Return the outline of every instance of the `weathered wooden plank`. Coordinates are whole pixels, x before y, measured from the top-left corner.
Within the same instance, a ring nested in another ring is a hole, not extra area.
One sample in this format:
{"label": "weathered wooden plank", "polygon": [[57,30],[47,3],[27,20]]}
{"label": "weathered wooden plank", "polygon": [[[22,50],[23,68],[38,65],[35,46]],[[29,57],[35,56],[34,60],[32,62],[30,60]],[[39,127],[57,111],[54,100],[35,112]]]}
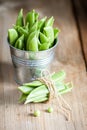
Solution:
{"label": "weathered wooden plank", "polygon": [[[86,113],[86,107],[85,103],[87,103],[86,99],[83,98],[83,94],[85,97],[87,93],[86,88],[86,84],[85,66],[82,54],[78,33],[74,19],[70,1],[68,0],[58,0],[60,1],[54,0],[55,1],[50,0],[50,7],[49,4],[46,0],[43,1],[39,0],[37,1],[29,1],[18,3],[10,3],[4,4],[5,9],[2,13],[2,14],[4,18],[4,23],[0,23],[1,26],[2,24],[3,32],[3,36],[1,40],[3,44],[1,45],[0,50],[1,48],[0,52],[1,74],[2,77],[0,89],[3,88],[2,91],[5,94],[1,96],[1,101],[4,105],[3,110],[0,106],[0,112],[4,114],[2,114],[4,121],[3,126],[1,123],[0,125],[5,127],[6,128],[0,130],[20,130],[18,129],[25,130],[86,130],[85,127],[84,118],[84,114],[87,115],[87,114],[83,112],[83,107]],[[56,50],[56,57],[53,63],[52,64],[52,70],[55,71],[62,69],[66,71],[68,75],[67,80],[73,79],[72,80],[77,87],[73,89],[72,93],[71,93],[64,95],[64,97],[70,104],[73,109],[74,123],[72,122],[66,122],[64,117],[60,114],[56,112],[49,114],[45,112],[48,107],[51,104],[32,104],[28,105],[18,104],[18,98],[20,94],[19,93],[17,89],[17,85],[13,80],[13,70],[10,57],[9,48],[6,41],[7,33],[7,31],[15,21],[18,11],[22,6],[25,10],[26,13],[29,10],[34,8],[35,9],[39,12],[41,16],[45,16],[45,15],[49,16],[53,15],[55,18],[55,26],[57,26],[61,29],[60,42],[60,43]],[[41,110],[41,116],[38,118],[33,117],[32,114],[35,108]],[[81,90],[84,89],[84,91]],[[1,21],[1,16],[0,19]],[[1,117],[0,120],[1,122]]]}
{"label": "weathered wooden plank", "polygon": [[87,49],[86,51],[87,45],[87,1],[85,0],[75,0],[73,1],[73,5],[75,12],[75,16],[77,21],[79,34],[80,35],[80,39],[83,51],[84,58],[86,62],[86,68],[87,66]]}
{"label": "weathered wooden plank", "polygon": [[[2,64],[1,65],[2,54],[1,56],[2,48],[2,44],[3,34],[3,30],[2,26],[0,28],[0,33],[1,35],[0,40],[1,44],[0,49],[0,129],[3,130],[4,130],[5,126],[4,125],[5,113],[5,109],[4,106],[5,108],[4,101],[4,89],[3,78],[1,66]],[[0,15],[0,25],[2,25],[3,25],[4,19],[2,18],[4,17]]]}

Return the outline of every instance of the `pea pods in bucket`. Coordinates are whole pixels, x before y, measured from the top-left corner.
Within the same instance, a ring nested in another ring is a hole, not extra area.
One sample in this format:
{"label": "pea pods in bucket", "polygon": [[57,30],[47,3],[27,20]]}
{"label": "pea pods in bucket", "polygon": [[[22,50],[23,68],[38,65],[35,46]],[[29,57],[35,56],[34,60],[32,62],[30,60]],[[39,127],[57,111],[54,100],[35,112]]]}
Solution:
{"label": "pea pods in bucket", "polygon": [[53,17],[48,18],[46,17],[39,19],[39,14],[34,10],[31,11],[26,14],[25,19],[24,18],[23,13],[23,9],[21,9],[17,17],[16,24],[14,24],[12,29],[8,29],[8,40],[10,48],[12,60],[14,67],[15,79],[17,83],[22,84],[28,82],[37,78],[41,76],[41,71],[46,69],[49,70],[50,70],[50,63],[51,63],[54,56],[55,50],[56,47],[58,43],[57,41],[59,33],[59,29],[53,27],[54,19]]}

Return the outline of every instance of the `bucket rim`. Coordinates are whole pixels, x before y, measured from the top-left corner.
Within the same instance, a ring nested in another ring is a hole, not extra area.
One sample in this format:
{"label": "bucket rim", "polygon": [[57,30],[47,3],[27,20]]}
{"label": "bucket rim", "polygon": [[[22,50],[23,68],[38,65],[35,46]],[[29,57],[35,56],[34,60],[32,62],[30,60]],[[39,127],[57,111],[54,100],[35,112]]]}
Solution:
{"label": "bucket rim", "polygon": [[11,48],[20,52],[28,53],[26,52],[30,53],[29,52],[37,53],[41,52],[39,53],[43,52],[47,52],[53,49],[58,45],[59,41],[60,40],[56,39],[57,40],[54,46],[46,50],[37,51],[33,51],[21,50],[17,48],[16,48],[13,46],[8,42],[8,44]]}

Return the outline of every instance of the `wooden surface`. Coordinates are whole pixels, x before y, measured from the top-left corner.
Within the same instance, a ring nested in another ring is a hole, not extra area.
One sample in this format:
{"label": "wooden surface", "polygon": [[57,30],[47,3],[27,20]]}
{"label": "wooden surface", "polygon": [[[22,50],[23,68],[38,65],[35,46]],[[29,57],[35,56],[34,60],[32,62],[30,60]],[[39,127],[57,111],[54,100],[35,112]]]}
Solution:
{"label": "wooden surface", "polygon": [[[81,0],[50,0],[48,3],[47,0],[36,0],[32,1],[30,0],[22,1],[14,0],[8,1],[10,0],[3,0],[5,1],[0,1],[0,130],[87,130],[87,76],[86,72],[87,62],[87,23],[86,8],[87,2],[85,2],[85,6],[83,8],[84,0],[82,5]],[[8,28],[11,28],[13,23],[15,23],[15,20],[17,16],[17,14],[20,8],[23,8],[25,13],[29,10],[34,9],[39,12],[41,16],[49,16],[49,17],[53,15],[55,19],[55,26],[59,27],[61,30],[60,38],[60,42],[56,50],[56,55],[54,61],[52,65],[52,71],[57,71],[62,69],[66,71],[67,75],[66,81],[72,81],[74,85],[74,87],[71,93],[65,94],[64,97],[69,104],[71,105],[73,112],[73,122],[67,122],[63,116],[55,111],[54,113],[50,114],[46,113],[45,111],[49,104],[32,104],[28,105],[18,104],[18,99],[20,94],[17,89],[17,85],[14,80],[13,77],[13,68],[10,55],[9,48],[7,44],[7,32]],[[41,116],[37,118],[33,117],[31,113],[36,109],[40,109],[41,111]]]}

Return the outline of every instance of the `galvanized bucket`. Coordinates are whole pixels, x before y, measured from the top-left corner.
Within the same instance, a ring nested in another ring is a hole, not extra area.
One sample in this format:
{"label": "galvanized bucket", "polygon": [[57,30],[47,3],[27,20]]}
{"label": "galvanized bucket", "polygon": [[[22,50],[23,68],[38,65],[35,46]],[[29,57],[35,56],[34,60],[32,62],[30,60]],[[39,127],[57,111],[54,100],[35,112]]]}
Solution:
{"label": "galvanized bucket", "polygon": [[49,70],[50,72],[50,65],[52,61],[54,56],[55,50],[57,43],[53,46],[53,47],[47,50],[35,52],[29,51],[20,50],[16,48],[15,48],[9,44],[10,48],[11,55],[14,68],[14,77],[16,82],[21,85],[24,83],[26,83],[30,81],[34,80],[39,77],[41,76],[41,71],[44,70]]}

